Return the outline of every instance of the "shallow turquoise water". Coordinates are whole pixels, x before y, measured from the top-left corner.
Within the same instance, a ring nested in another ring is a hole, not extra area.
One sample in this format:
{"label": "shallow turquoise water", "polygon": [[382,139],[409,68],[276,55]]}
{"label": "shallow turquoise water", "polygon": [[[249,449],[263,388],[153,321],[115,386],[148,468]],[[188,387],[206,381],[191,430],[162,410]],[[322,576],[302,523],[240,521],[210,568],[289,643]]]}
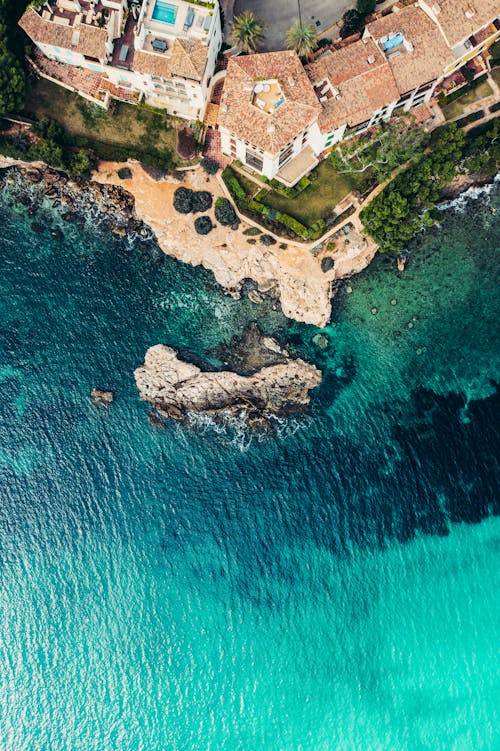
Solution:
{"label": "shallow turquoise water", "polygon": [[[498,219],[485,199],[469,202],[466,213],[445,213],[443,226],[414,241],[407,270],[399,275],[386,257],[342,289],[335,302],[328,349],[323,353],[311,342],[315,329],[288,322],[277,312],[224,297],[207,273],[171,262],[150,244],[131,248],[92,227],[64,227],[64,241],[32,233],[23,209],[12,209],[4,196],[0,245],[0,377],[3,397],[0,406],[0,749],[12,751],[219,751],[498,750],[500,693],[498,646],[500,525],[498,511]],[[325,369],[324,385],[315,396],[311,415],[281,422],[275,434],[257,441],[238,424],[219,429],[205,423],[156,431],[148,425],[146,405],[139,403],[132,374],[148,346],[160,341],[202,354],[237,333],[253,318]],[[88,392],[95,385],[116,390],[116,400],[107,412],[90,406]]]}

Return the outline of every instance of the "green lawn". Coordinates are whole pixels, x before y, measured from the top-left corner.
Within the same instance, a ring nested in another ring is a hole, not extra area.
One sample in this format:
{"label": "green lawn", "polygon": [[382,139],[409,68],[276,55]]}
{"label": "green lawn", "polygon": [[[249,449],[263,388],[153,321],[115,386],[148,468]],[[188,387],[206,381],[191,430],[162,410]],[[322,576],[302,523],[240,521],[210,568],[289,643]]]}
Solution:
{"label": "green lawn", "polygon": [[266,196],[262,198],[262,202],[270,207],[290,215],[309,227],[330,212],[351,190],[356,188],[361,182],[359,174],[355,176],[344,174],[339,174],[327,158],[316,169],[317,179],[297,197],[292,199],[284,197],[273,191],[269,192]]}
{"label": "green lawn", "polygon": [[451,120],[461,116],[464,114],[464,107],[491,95],[493,94],[491,87],[487,81],[485,81],[475,88],[466,92],[459,98],[449,104],[445,104],[442,106],[442,110],[447,120]]}
{"label": "green lawn", "polygon": [[495,68],[491,70],[491,75],[497,85],[500,86],[500,66]]}
{"label": "green lawn", "polygon": [[245,191],[246,194],[253,197],[263,186],[263,184],[260,184],[250,178],[246,177],[242,172],[235,170],[235,174],[238,180],[238,181]]}
{"label": "green lawn", "polygon": [[67,90],[42,78],[34,81],[30,87],[25,107],[27,114],[38,116],[45,115],[57,121],[68,134],[77,137],[84,137],[99,143],[112,145],[130,150],[131,157],[140,150],[152,147],[160,150],[171,149],[175,159],[175,147],[176,133],[175,128],[169,122],[167,116],[148,109],[116,101],[113,114]]}

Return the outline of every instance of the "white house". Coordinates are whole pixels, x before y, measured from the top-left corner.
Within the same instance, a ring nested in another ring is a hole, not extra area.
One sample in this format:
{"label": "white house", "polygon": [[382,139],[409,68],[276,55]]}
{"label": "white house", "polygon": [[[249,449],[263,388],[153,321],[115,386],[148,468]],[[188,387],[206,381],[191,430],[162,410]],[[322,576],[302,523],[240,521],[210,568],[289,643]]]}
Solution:
{"label": "white house", "polygon": [[415,6],[409,6],[402,9],[395,5],[392,12],[367,25],[363,38],[371,38],[385,57],[390,68],[399,94],[396,106],[407,110],[428,102],[432,96],[437,83],[443,76],[446,69],[453,61],[453,55],[449,47],[445,44],[439,29],[423,10]]}
{"label": "white house", "polygon": [[297,54],[291,51],[284,51],[234,57],[229,61],[219,110],[218,121],[223,152],[268,178],[276,177],[287,185],[293,185],[317,164],[312,132],[321,109],[319,101]]}
{"label": "white house", "polygon": [[205,110],[210,80],[214,72],[217,56],[222,42],[221,23],[218,0],[189,2],[182,0],[145,0],[135,4],[126,0],[57,0],[55,5],[46,4],[38,11],[29,6],[19,24],[48,59],[101,74],[99,90],[123,99],[120,92],[134,92],[138,99],[165,110],[171,114],[190,119],[202,119]]}
{"label": "white house", "polygon": [[390,67],[384,55],[372,39],[366,38],[338,49],[327,48],[316,57],[315,61],[305,67],[319,101],[321,108],[315,132],[314,147],[317,154],[329,148],[349,134],[362,132],[377,122],[390,116],[399,98],[399,93]]}
{"label": "white house", "polygon": [[500,37],[500,6],[497,0],[434,0],[417,0],[417,5],[422,8],[439,29],[446,43],[452,51],[454,59],[447,67],[445,71],[447,75],[461,67],[464,63],[481,54]]}

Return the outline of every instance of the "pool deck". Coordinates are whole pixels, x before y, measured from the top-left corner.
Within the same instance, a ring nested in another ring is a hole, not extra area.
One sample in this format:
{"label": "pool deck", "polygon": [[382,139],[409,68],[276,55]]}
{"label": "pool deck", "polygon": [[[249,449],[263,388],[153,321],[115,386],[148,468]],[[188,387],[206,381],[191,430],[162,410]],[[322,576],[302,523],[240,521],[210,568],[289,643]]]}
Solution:
{"label": "pool deck", "polygon": [[[174,2],[159,1],[163,4],[176,9],[175,22],[171,23],[153,18],[156,5],[155,0],[149,0],[144,19],[144,23],[149,30],[162,35],[177,36],[186,36],[204,40],[207,36],[205,29],[205,25],[207,18],[212,18],[213,9],[200,4],[192,4],[183,0],[174,0]],[[192,15],[190,24],[186,29],[186,22],[190,11]]]}

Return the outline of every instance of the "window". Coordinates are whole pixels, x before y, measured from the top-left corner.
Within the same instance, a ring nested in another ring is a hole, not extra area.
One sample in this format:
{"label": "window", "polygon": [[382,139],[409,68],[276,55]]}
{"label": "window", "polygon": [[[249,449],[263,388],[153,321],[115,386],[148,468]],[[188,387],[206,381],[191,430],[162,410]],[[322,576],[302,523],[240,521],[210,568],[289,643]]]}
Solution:
{"label": "window", "polygon": [[257,154],[247,149],[245,156],[245,160],[246,164],[259,171],[262,171],[263,167],[263,159]]}
{"label": "window", "polygon": [[281,167],[291,156],[293,152],[293,143],[284,148],[280,154],[279,161],[279,166]]}

